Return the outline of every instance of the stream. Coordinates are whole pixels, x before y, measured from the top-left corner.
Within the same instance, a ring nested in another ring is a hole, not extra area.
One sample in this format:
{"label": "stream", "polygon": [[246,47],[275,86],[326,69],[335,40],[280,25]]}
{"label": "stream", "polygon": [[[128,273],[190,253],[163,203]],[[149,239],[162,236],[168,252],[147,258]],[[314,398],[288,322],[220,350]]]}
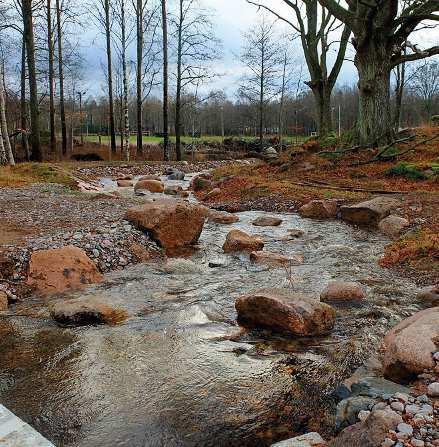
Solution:
{"label": "stream", "polygon": [[[338,221],[315,221],[302,218],[296,214],[269,214],[284,219],[280,227],[254,227],[252,221],[264,212],[242,212],[238,223],[231,225],[206,224],[199,242],[199,250],[189,258],[137,265],[105,276],[104,282],[71,296],[97,295],[128,312],[129,318],[119,326],[60,328],[49,318],[8,317],[0,322],[0,402],[34,427],[59,447],[135,447],[182,446],[231,447],[264,446],[306,431],[330,431],[333,424],[332,416],[336,403],[332,393],[339,382],[350,375],[378,346],[385,331],[416,310],[413,295],[417,289],[414,283],[378,266],[377,261],[388,241],[380,234],[357,229]],[[236,322],[235,299],[246,292],[263,287],[284,287],[318,296],[327,283],[333,279],[359,281],[367,291],[367,298],[362,305],[337,307],[337,321],[334,330],[326,336],[302,339],[277,335],[266,331],[241,331]],[[246,255],[225,255],[221,249],[226,235],[233,227],[264,238],[266,251],[303,256],[304,263],[289,269],[252,265]],[[296,239],[285,240],[289,229],[303,230],[304,235]],[[115,187],[106,179],[103,183],[108,191]]]}

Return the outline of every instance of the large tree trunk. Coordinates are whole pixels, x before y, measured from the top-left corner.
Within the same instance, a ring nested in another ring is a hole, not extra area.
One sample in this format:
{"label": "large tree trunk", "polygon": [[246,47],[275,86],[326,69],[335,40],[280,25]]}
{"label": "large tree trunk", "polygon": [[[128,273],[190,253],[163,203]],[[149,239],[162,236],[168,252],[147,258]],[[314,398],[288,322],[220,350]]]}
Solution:
{"label": "large tree trunk", "polygon": [[33,21],[32,0],[22,0],[23,31],[26,43],[28,70],[29,81],[30,101],[31,134],[30,136],[32,152],[30,157],[34,161],[42,161],[43,156],[41,148],[40,136],[39,107],[37,82],[35,56],[35,47]]}
{"label": "large tree trunk", "polygon": [[[331,108],[331,89],[328,88],[321,84],[312,89],[314,97],[316,112],[317,129],[319,137],[324,138],[332,132],[333,128]],[[298,131],[296,128],[296,132]]]}
{"label": "large tree trunk", "polygon": [[3,144],[6,157],[8,163],[13,166],[15,163],[14,157],[9,137],[8,128],[6,117],[6,106],[5,97],[4,80],[4,76],[3,67],[0,67],[0,132],[2,135]]}
{"label": "large tree trunk", "polygon": [[369,41],[368,45],[364,48],[358,49],[355,59],[355,64],[357,68],[359,76],[359,115],[357,127],[360,141],[361,144],[376,145],[381,142],[385,143],[391,141],[394,136],[393,123],[390,102],[390,74],[391,70],[389,64],[391,56],[384,46]]}
{"label": "large tree trunk", "polygon": [[169,134],[168,111],[168,42],[167,19],[166,0],[161,0],[162,12],[162,21],[163,43],[163,124],[164,146],[164,160],[167,161],[169,160]]}
{"label": "large tree trunk", "polygon": [[264,116],[264,95],[265,73],[265,43],[262,44],[261,61],[261,73],[260,80],[259,103],[259,123],[258,127],[259,137],[259,147],[262,152],[263,146],[263,138]]}
{"label": "large tree trunk", "polygon": [[136,76],[137,98],[137,154],[140,155],[143,150],[143,139],[142,116],[143,97],[142,80],[143,45],[144,44],[143,29],[143,9],[144,11],[143,2],[145,0],[137,0],[136,23],[137,21],[137,71]]}
{"label": "large tree trunk", "polygon": [[48,63],[49,99],[49,117],[50,139],[50,152],[54,155],[56,152],[56,144],[55,121],[54,91],[54,55],[53,32],[52,22],[51,5],[51,0],[47,0],[47,26],[48,48]]}
{"label": "large tree trunk", "polygon": [[62,139],[62,154],[65,155],[67,154],[67,147],[68,143],[66,118],[65,105],[64,80],[64,68],[63,57],[62,34],[62,20],[61,15],[60,0],[56,0],[57,29],[58,53],[59,76],[60,104],[61,127]]}
{"label": "large tree trunk", "polygon": [[104,8],[105,10],[105,26],[106,42],[107,64],[108,89],[109,111],[109,124],[110,142],[111,152],[114,154],[117,150],[116,140],[115,121],[114,107],[113,88],[112,54],[111,41],[111,31],[110,8],[110,0],[105,0]]}
{"label": "large tree trunk", "polygon": [[176,143],[176,155],[177,161],[181,161],[182,157],[181,150],[181,104],[182,82],[182,48],[183,6],[183,0],[179,0],[179,6],[180,10],[179,14],[178,37],[177,60],[177,75],[176,98],[175,123]]}
{"label": "large tree trunk", "polygon": [[21,136],[22,140],[22,144],[25,154],[27,161],[30,161],[30,154],[28,141],[27,128],[27,116],[26,91],[26,45],[24,35],[22,41],[21,76],[21,85],[20,108]]}

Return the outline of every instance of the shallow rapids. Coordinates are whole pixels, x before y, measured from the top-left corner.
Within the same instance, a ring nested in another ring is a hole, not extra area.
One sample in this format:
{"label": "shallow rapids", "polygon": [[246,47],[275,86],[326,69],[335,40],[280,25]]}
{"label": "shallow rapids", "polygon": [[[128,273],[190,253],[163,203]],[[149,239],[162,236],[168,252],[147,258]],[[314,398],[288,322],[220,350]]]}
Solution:
{"label": "shallow rapids", "polygon": [[[232,225],[206,224],[199,243],[199,250],[187,260],[172,260],[165,265],[158,263],[138,265],[106,276],[104,283],[71,296],[98,295],[128,312],[129,320],[116,327],[59,328],[48,318],[43,305],[36,304],[37,318],[9,317],[0,319],[0,402],[29,423],[58,446],[83,447],[265,446],[303,431],[318,430],[324,433],[332,426],[331,414],[335,401],[331,394],[339,382],[375,350],[384,331],[415,310],[413,295],[417,286],[376,265],[387,240],[379,234],[355,229],[339,221],[316,221],[303,219],[295,214],[270,214],[284,219],[280,227],[255,227],[250,223],[263,212],[239,212],[240,222]],[[359,281],[367,291],[367,301],[358,307],[337,307],[337,325],[330,335],[309,339],[290,338],[263,332],[244,332],[236,325],[235,298],[253,289],[264,287],[284,287],[316,295],[333,279]],[[227,234],[233,227],[264,238],[266,250],[288,255],[301,255],[305,262],[290,269],[255,266],[250,263],[247,255],[225,255],[221,248]],[[296,239],[285,240],[289,229],[303,230],[304,235]]]}

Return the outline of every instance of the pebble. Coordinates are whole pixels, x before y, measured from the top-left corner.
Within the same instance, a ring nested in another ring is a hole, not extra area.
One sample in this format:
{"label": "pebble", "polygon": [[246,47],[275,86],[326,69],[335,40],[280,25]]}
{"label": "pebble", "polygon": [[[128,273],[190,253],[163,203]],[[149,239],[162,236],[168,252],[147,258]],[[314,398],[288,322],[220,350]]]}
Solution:
{"label": "pebble", "polygon": [[439,382],[432,382],[428,387],[427,391],[427,395],[433,397],[439,397]]}
{"label": "pebble", "polygon": [[416,438],[412,438],[411,441],[410,441],[413,447],[424,447],[425,445],[424,441],[420,440]]}
{"label": "pebble", "polygon": [[393,447],[395,445],[395,441],[389,438],[387,438],[382,442],[381,447]]}
{"label": "pebble", "polygon": [[401,412],[401,414],[404,410],[404,405],[403,403],[399,401],[394,401],[396,402],[392,402],[390,406],[391,406],[392,409],[398,412]]}
{"label": "pebble", "polygon": [[407,402],[409,401],[409,397],[408,395],[403,393],[398,392],[393,395],[394,398],[399,400],[403,402]]}
{"label": "pebble", "polygon": [[361,411],[360,411],[358,415],[358,419],[362,422],[366,420],[369,416],[372,413],[369,411],[363,410]]}
{"label": "pebble", "polygon": [[397,427],[397,431],[401,433],[406,434],[411,436],[413,433],[413,427],[410,425],[406,423],[399,423]]}
{"label": "pebble", "polygon": [[422,408],[417,405],[411,404],[410,405],[406,405],[405,410],[407,414],[414,415],[420,412]]}

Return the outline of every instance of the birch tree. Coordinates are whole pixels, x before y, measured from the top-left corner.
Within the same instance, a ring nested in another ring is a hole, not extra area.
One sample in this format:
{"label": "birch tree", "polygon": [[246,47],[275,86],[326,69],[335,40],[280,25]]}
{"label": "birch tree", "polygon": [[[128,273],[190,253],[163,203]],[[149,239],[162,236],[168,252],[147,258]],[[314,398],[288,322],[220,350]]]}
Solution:
{"label": "birch tree", "polygon": [[11,165],[15,165],[14,157],[9,137],[8,128],[6,117],[5,87],[4,86],[4,66],[0,65],[0,131],[1,135],[0,152],[0,159],[4,160]]}

